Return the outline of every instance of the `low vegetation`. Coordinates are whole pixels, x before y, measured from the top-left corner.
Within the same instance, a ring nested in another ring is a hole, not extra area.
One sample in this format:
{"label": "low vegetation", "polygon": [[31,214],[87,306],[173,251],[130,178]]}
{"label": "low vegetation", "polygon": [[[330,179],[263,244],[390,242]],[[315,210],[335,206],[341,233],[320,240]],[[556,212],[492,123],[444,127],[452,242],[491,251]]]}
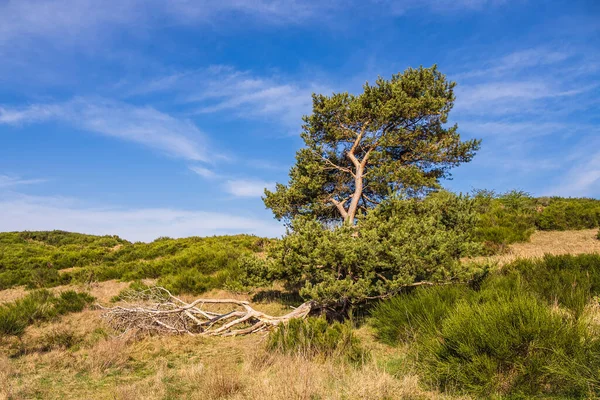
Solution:
{"label": "low vegetation", "polygon": [[160,238],[150,243],[131,243],[115,236],[97,236],[57,231],[47,232],[26,232],[0,233],[0,290],[22,284],[30,288],[50,287],[72,283],[86,283],[111,279],[134,280],[149,278],[161,278],[162,284],[177,293],[182,292],[201,293],[212,288],[221,287],[239,267],[239,260],[244,255],[261,252],[270,240],[247,235],[202,238],[196,237],[181,239]]}
{"label": "low vegetation", "polygon": [[600,266],[600,255],[583,255],[579,256],[549,256],[539,260],[519,260],[497,272],[492,273],[474,286],[442,286],[435,288],[421,288],[380,303],[372,313],[372,322],[379,338],[388,344],[397,345],[407,344],[414,364],[429,385],[446,391],[485,396],[503,395],[520,396],[557,395],[576,398],[594,398],[600,395],[600,379],[596,373],[600,368],[600,339],[597,325]]}
{"label": "low vegetation", "polygon": [[37,322],[49,321],[59,316],[74,312],[78,312],[82,310],[93,301],[94,298],[85,293],[78,293],[74,291],[65,291],[56,296],[47,290],[39,290],[32,292],[23,298],[7,304],[0,304],[0,335],[10,335],[19,336],[23,334],[27,326]]}
{"label": "low vegetation", "polygon": [[294,319],[272,332],[269,336],[267,344],[268,350],[290,355],[295,355],[310,359],[317,357],[322,358],[343,358],[353,363],[365,362],[369,357],[368,351],[364,349],[354,331],[350,319],[344,323],[336,322],[330,325],[324,317],[310,318],[304,320]]}
{"label": "low vegetation", "polygon": [[[115,236],[93,236],[59,231],[0,233],[0,290],[19,286],[24,295],[0,306],[0,398],[282,399],[511,398],[600,398],[600,254],[567,255],[508,260],[501,267],[496,261],[519,242],[528,242],[536,231],[585,230],[586,249],[598,247],[591,230],[600,227],[600,199],[536,198],[520,190],[499,194],[485,190],[462,196],[440,189],[453,168],[472,159],[481,144],[477,139],[462,140],[457,126],[447,124],[455,99],[452,83],[434,66],[411,69],[363,86],[361,94],[313,95],[313,113],[303,118],[303,147],[299,149],[287,185],[277,184],[274,191],[265,190],[264,204],[289,225],[286,235],[276,241],[247,235],[176,239],[160,238],[150,243],[132,243]],[[105,282],[115,290],[103,294],[105,305],[85,310],[93,297],[67,289],[77,284],[92,292]]]}

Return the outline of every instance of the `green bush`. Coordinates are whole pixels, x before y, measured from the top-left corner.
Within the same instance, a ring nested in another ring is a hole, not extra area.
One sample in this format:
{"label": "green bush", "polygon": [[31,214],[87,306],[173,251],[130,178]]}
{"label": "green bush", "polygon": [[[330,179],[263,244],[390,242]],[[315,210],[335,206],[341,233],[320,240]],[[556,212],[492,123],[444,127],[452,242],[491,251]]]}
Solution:
{"label": "green bush", "polygon": [[23,298],[10,303],[0,305],[0,334],[7,335],[19,336],[23,334],[26,327],[36,322],[47,321],[64,314],[81,311],[87,305],[92,302],[94,298],[85,293],[77,293],[73,291],[62,292],[58,297],[47,290],[43,289],[41,290],[33,291]]}
{"label": "green bush", "polygon": [[518,260],[502,268],[501,275],[516,282],[520,290],[524,290],[535,294],[550,304],[557,304],[571,311],[576,317],[580,315],[592,297],[600,295],[600,255],[594,254],[583,254],[575,256],[571,255],[546,256],[542,259],[524,260]]}
{"label": "green bush", "polygon": [[[0,290],[18,285],[25,285],[29,288],[40,288],[72,283],[88,283],[95,280],[121,279],[127,281],[148,278],[175,277],[183,271],[192,269],[205,276],[204,280],[211,282],[209,286],[224,284],[222,280],[209,277],[224,271],[237,271],[241,259],[254,253],[263,252],[270,244],[271,240],[249,235],[221,236],[203,238],[195,237],[180,239],[160,238],[150,243],[131,243],[114,236],[97,236],[57,231],[47,232],[18,232],[0,233]],[[74,268],[70,271],[59,271],[67,268]]]}
{"label": "green bush", "polygon": [[183,293],[196,294],[202,294],[212,289],[221,288],[223,287],[228,279],[229,275],[228,271],[220,271],[211,275],[207,275],[193,269],[184,270],[176,274],[169,275],[162,277],[158,280],[157,284],[164,287],[175,294]]}
{"label": "green bush", "polygon": [[[340,304],[353,303],[377,296],[387,296],[413,283],[427,280],[432,281],[462,280],[468,278],[471,272],[460,261],[461,257],[480,252],[480,246],[471,239],[476,217],[473,200],[442,191],[428,196],[424,199],[394,200],[381,204],[359,220],[358,227],[344,225],[336,228],[330,228],[313,219],[299,218],[293,221],[291,229],[283,239],[271,247],[270,258],[262,269],[272,279],[283,279],[290,290],[300,290],[300,295],[329,304]],[[254,273],[261,270],[254,262],[251,266]]]}
{"label": "green bush", "polygon": [[512,191],[498,196],[494,192],[486,191],[476,191],[474,198],[479,216],[475,233],[475,239],[485,244],[487,254],[492,254],[496,252],[505,250],[510,243],[528,241],[535,229],[535,223],[537,215],[536,200],[527,193],[519,191]]}
{"label": "green bush", "polygon": [[597,239],[600,240],[600,228],[596,236]]}
{"label": "green bush", "polygon": [[353,332],[352,325],[348,319],[345,323],[335,322],[330,325],[324,317],[319,318],[293,319],[282,325],[276,330],[271,332],[268,338],[267,347],[270,351],[301,356],[306,358],[325,357],[341,357],[351,362],[362,362],[369,356],[367,351],[362,347],[360,341]]}
{"label": "green bush", "polygon": [[[543,302],[530,295],[519,295],[501,300],[482,302],[461,302],[442,322],[437,334],[420,345],[420,361],[427,381],[446,390],[456,390],[483,396],[498,394],[523,395],[555,394],[581,397],[600,393],[600,380],[592,373],[600,368],[600,358],[596,353],[600,348],[598,339],[587,336],[581,325],[554,312]],[[570,369],[564,365],[565,360],[570,360]]]}
{"label": "green bush", "polygon": [[430,386],[451,392],[461,392],[483,397],[503,395],[531,397],[538,395],[557,395],[572,398],[594,398],[600,395],[600,341],[593,317],[589,318],[589,304],[597,301],[600,290],[600,255],[580,255],[576,256],[550,256],[537,260],[518,260],[487,276],[476,287],[458,286],[424,287],[381,302],[373,310],[371,322],[380,340],[390,344],[408,344],[416,366]]}
{"label": "green bush", "polygon": [[542,230],[564,230],[591,229],[600,226],[600,200],[581,198],[559,198],[555,197],[550,199],[548,205],[544,208],[537,218],[537,227]]}
{"label": "green bush", "polygon": [[415,339],[420,335],[433,334],[440,323],[455,306],[456,302],[471,295],[473,291],[462,285],[447,285],[428,288],[419,288],[410,293],[379,302],[371,312],[371,323],[375,329],[378,338],[385,343],[392,345]]}

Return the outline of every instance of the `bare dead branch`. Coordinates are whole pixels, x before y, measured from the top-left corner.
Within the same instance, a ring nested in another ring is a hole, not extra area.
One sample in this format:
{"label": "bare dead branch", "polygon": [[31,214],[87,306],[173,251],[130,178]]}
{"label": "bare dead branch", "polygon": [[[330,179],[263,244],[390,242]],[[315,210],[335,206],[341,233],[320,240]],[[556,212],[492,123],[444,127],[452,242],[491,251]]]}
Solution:
{"label": "bare dead branch", "polygon": [[[263,331],[277,326],[294,318],[305,318],[314,307],[313,302],[308,302],[301,305],[288,314],[281,316],[271,316],[253,309],[247,301],[231,299],[198,299],[190,303],[184,301],[172,295],[167,289],[160,287],[154,287],[138,292],[132,291],[123,297],[124,306],[105,307],[101,305],[96,305],[104,311],[102,316],[110,326],[119,331],[137,331],[155,333],[183,334],[213,336],[228,336],[243,335]],[[206,309],[212,305],[214,310]],[[222,307],[228,308],[224,313]]]}

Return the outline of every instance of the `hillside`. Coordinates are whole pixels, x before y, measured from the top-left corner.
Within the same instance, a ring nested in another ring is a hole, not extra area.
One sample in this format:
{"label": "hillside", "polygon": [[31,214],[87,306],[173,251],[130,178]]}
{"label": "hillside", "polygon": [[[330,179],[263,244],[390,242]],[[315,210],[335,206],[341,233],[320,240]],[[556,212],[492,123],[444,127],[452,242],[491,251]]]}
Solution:
{"label": "hillside", "polygon": [[[18,338],[4,335],[0,339],[0,394],[6,398],[58,398],[165,399],[169,398],[226,399],[334,398],[345,399],[424,398],[479,398],[432,387],[428,376],[413,357],[409,342],[398,344],[385,339],[390,317],[394,326],[403,326],[395,317],[378,311],[372,323],[359,317],[351,333],[369,355],[356,366],[336,356],[318,357],[268,350],[265,346],[265,335],[254,335],[231,338],[213,338],[182,336],[147,336],[115,335],[102,320],[100,310],[83,308],[35,318]],[[100,237],[59,232],[1,233],[3,273],[29,264],[31,272],[53,263],[60,280],[51,282],[57,298],[73,289],[91,294],[97,302],[107,305],[131,284],[113,279],[77,281],[77,271],[127,271],[135,274],[145,270],[143,284],[170,283],[161,273],[173,274],[173,269],[160,269],[167,264],[190,265],[181,261],[192,256],[195,263],[201,261],[214,271],[234,271],[237,267],[233,262],[246,254],[261,252],[266,244],[264,240],[250,236],[210,238],[161,239],[149,244],[131,243],[115,237]],[[519,264],[519,259],[554,254],[600,253],[600,240],[596,239],[597,229],[574,231],[539,231],[532,234],[530,242],[512,244],[504,254],[469,260],[482,263],[499,262],[512,270],[551,267]],[[298,300],[275,287],[244,294],[203,287],[205,298],[233,298],[250,300],[257,309],[275,315],[283,314]],[[21,286],[0,291],[0,301],[7,308],[20,301],[35,302],[27,288]],[[591,377],[583,376],[573,389],[597,385]],[[595,279],[584,294],[600,293],[600,281]],[[600,256],[584,262],[592,263],[595,278],[600,272]],[[589,305],[584,312],[587,318],[598,318],[597,307]],[[182,287],[182,298],[190,300],[196,297]],[[537,273],[525,279],[533,283],[536,275],[545,282],[548,278]],[[563,312],[568,313],[571,306],[567,301]],[[69,276],[67,284],[60,284],[64,276]],[[51,299],[42,304],[60,304]],[[146,271],[157,271],[150,278]],[[529,286],[534,292],[542,289]],[[559,264],[569,260],[556,259]]]}

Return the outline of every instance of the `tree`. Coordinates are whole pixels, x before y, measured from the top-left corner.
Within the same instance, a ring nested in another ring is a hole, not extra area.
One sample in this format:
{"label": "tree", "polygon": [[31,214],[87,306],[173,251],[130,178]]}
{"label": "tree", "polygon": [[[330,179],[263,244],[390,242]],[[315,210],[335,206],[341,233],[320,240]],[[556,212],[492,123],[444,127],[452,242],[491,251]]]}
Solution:
{"label": "tree", "polygon": [[456,125],[445,127],[455,99],[453,91],[456,83],[448,81],[435,65],[430,68],[407,69],[404,73],[394,74],[390,81],[378,78],[374,86],[365,83],[362,94],[339,93],[328,96],[313,94],[313,114],[303,117],[304,124],[301,136],[306,146],[297,151],[296,164],[291,168],[288,186],[278,183],[274,192],[266,190],[264,200],[266,206],[272,210],[277,218],[289,220],[298,215],[311,215],[322,221],[342,220],[349,224],[354,224],[358,213],[372,208],[393,194],[417,195],[439,187],[439,180],[450,176],[449,169],[472,159],[480,144],[479,140],[461,141]]}
{"label": "tree", "polygon": [[393,196],[359,217],[361,226],[357,235],[353,226],[343,225],[331,230],[312,217],[298,217],[293,219],[288,234],[271,246],[267,258],[255,258],[250,262],[246,261],[242,272],[238,277],[242,284],[261,286],[270,281],[283,281],[287,290],[299,292],[304,299],[315,300],[317,304],[339,310],[367,300],[388,297],[410,287],[469,281],[479,272],[476,267],[460,263],[462,257],[480,254],[483,246],[474,239],[474,229],[478,221],[477,202],[472,198],[441,190],[420,198],[405,199]]}

